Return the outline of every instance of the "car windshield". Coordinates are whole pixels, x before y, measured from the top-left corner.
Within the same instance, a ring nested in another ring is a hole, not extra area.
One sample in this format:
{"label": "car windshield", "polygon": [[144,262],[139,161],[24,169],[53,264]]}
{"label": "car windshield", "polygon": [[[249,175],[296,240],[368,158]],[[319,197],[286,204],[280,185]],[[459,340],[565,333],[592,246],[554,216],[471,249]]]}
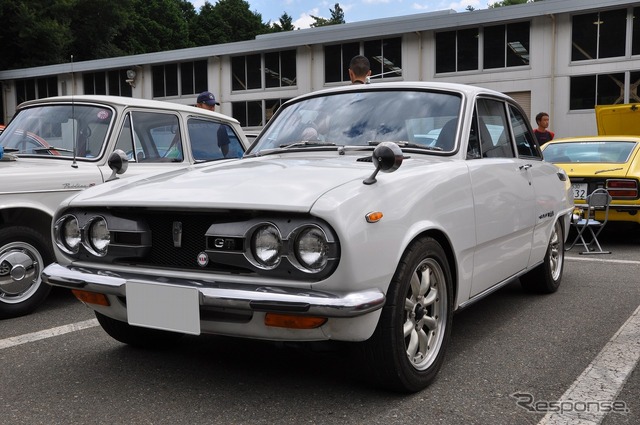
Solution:
{"label": "car windshield", "polygon": [[636,146],[636,142],[612,141],[586,141],[584,142],[573,142],[548,144],[543,151],[543,156],[546,161],[557,163],[624,163],[628,161],[631,153]]}
{"label": "car windshield", "polygon": [[399,90],[360,90],[356,91],[334,93],[305,99],[285,106],[275,117],[259,138],[257,143],[249,153],[254,154],[271,150],[306,148],[334,148],[338,146],[373,146],[384,141],[392,141],[409,148],[423,149],[427,152],[449,152],[455,149],[455,133],[461,109],[461,96],[453,93]]}
{"label": "car windshield", "polygon": [[91,105],[53,105],[49,104],[26,108],[18,112],[0,136],[0,143],[6,152],[11,152],[17,154],[70,157],[89,158],[97,157],[101,154],[108,131],[115,113],[107,107]]}

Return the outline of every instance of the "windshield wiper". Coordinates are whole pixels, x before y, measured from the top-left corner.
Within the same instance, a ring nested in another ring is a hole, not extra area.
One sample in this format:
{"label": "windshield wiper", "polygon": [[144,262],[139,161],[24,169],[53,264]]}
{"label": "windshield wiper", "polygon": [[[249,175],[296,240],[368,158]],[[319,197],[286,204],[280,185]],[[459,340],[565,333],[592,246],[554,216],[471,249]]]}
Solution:
{"label": "windshield wiper", "polygon": [[35,152],[52,151],[56,151],[73,153],[73,150],[69,150],[69,149],[51,146],[47,147],[36,147],[32,149]]}
{"label": "windshield wiper", "polygon": [[306,141],[300,141],[288,144],[281,144],[278,148],[285,149],[289,149],[297,147],[304,147],[311,146],[315,147],[320,146],[336,146],[336,144],[332,142],[327,142],[316,140],[318,141],[310,141],[304,140]]}
{"label": "windshield wiper", "polygon": [[265,149],[257,151],[252,152],[243,156],[245,158],[253,157],[257,157],[265,155],[274,154],[281,152],[281,151],[295,148],[314,147],[333,147],[337,146],[335,142],[313,141],[308,141],[300,141],[288,144],[282,144],[275,148]]}
{"label": "windshield wiper", "polygon": [[19,149],[15,148],[10,148],[6,147],[5,149],[4,147],[4,152],[7,153],[15,153],[20,151]]}
{"label": "windshield wiper", "polygon": [[[391,141],[401,147],[414,148],[433,151],[443,151],[442,147],[436,146],[431,146],[405,141]],[[370,141],[367,143],[371,146],[376,146],[383,142],[375,141]]]}

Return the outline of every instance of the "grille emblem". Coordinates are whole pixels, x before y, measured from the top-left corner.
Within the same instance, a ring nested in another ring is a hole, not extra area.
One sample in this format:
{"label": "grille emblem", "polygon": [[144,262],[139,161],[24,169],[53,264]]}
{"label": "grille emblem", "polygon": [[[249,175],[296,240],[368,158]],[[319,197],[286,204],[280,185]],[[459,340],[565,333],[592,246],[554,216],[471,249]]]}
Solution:
{"label": "grille emblem", "polygon": [[182,242],[182,223],[174,220],[172,229],[173,243],[174,247],[179,248],[181,248]]}
{"label": "grille emblem", "polygon": [[198,265],[202,267],[206,267],[207,266],[209,262],[209,258],[206,252],[200,252],[197,257],[197,261]]}

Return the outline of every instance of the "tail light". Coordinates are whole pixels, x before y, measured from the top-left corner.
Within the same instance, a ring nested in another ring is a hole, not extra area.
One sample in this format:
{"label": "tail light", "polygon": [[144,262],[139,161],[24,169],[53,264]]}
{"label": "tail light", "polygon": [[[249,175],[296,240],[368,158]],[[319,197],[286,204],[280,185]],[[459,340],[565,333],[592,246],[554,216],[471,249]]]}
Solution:
{"label": "tail light", "polygon": [[612,179],[606,181],[606,187],[610,195],[614,198],[638,198],[638,182],[635,180]]}

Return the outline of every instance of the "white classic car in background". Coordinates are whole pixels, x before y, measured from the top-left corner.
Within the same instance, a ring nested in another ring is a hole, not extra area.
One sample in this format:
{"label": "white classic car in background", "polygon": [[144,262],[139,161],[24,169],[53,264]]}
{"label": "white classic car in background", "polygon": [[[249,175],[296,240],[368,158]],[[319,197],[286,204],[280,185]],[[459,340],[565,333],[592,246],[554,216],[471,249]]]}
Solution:
{"label": "white classic car in background", "polygon": [[152,346],[169,342],[183,334],[207,333],[281,341],[351,341],[356,362],[377,385],[400,391],[418,391],[430,383],[441,367],[451,331],[453,313],[518,278],[525,287],[536,292],[555,292],[560,284],[564,265],[563,249],[573,204],[570,182],[562,169],[543,161],[526,116],[515,102],[500,93],[471,86],[428,83],[383,83],[324,90],[299,97],[284,104],[240,161],[108,183],[85,191],[66,201],[56,213],[53,231],[59,261],[45,268],[43,279],[49,284],[72,289],[78,298],[92,308],[105,331],[119,341],[136,346]]}
{"label": "white classic car in background", "polygon": [[[40,275],[44,267],[54,260],[50,234],[53,214],[62,200],[76,192],[102,183],[113,174],[108,165],[108,157],[118,148],[128,156],[128,170],[124,176],[182,168],[198,162],[222,159],[224,150],[227,158],[241,157],[247,144],[237,120],[202,109],[166,102],[107,96],[76,96],[35,100],[21,104],[16,114],[0,136],[0,145],[3,151],[0,163],[0,318],[13,317],[31,312],[43,301],[50,290],[50,286],[41,284]],[[122,159],[116,156],[116,162]]]}

